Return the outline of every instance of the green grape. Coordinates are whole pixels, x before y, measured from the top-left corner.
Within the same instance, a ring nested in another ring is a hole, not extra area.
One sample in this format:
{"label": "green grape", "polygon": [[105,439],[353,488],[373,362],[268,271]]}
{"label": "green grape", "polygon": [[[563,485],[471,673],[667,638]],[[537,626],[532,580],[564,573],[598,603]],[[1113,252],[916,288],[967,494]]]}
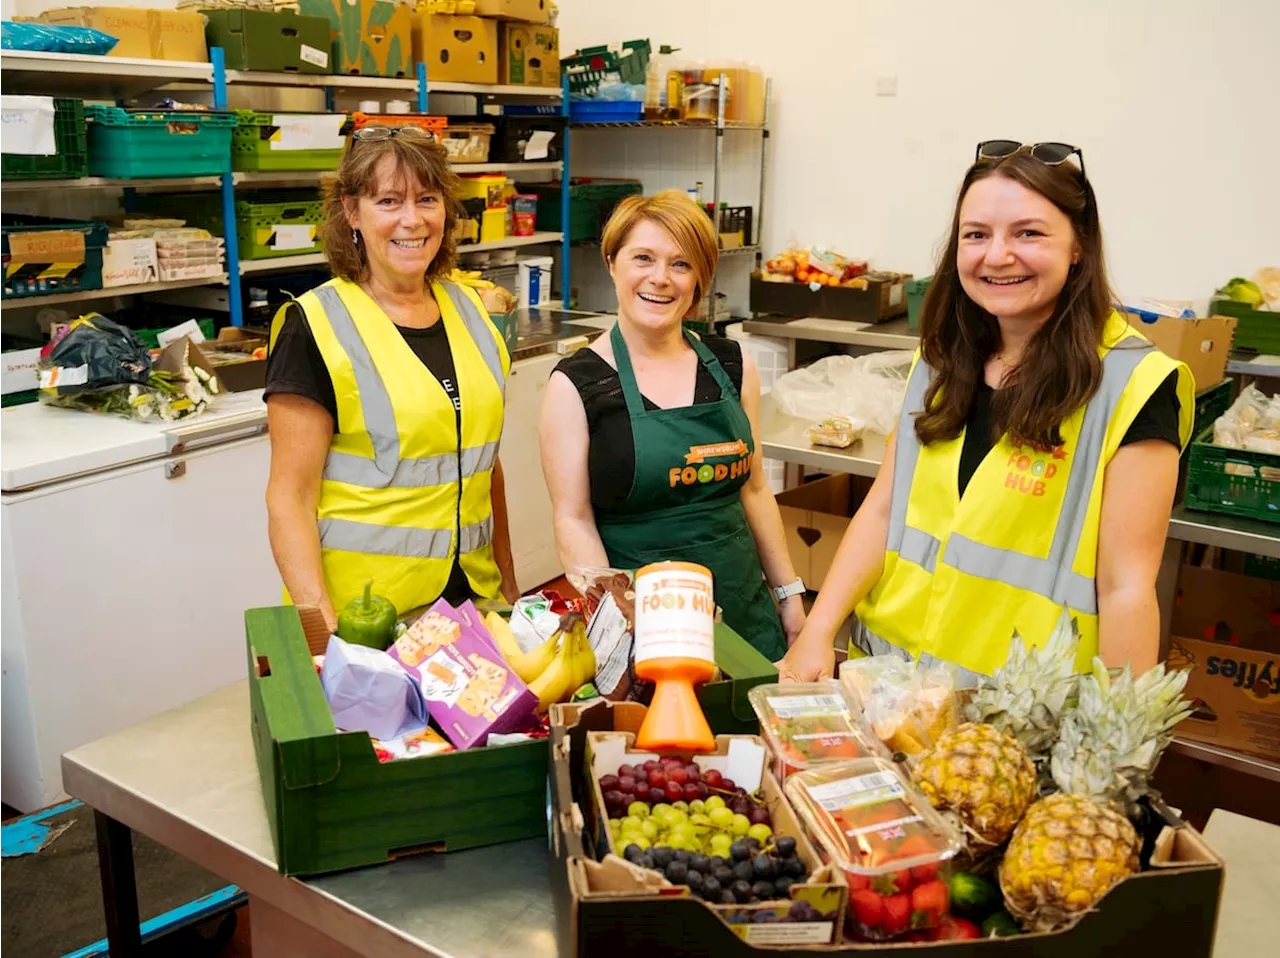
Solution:
{"label": "green grape", "polygon": [[642,823],[641,817],[630,815],[622,819],[622,826],[623,830],[638,830]]}
{"label": "green grape", "polygon": [[642,819],[647,818],[650,814],[650,809],[647,803],[640,801],[635,801],[630,804],[627,809],[628,816],[634,816]]}
{"label": "green grape", "polygon": [[718,795],[713,795],[705,800],[704,805],[707,810],[721,809],[726,808],[726,804],[723,798]]}
{"label": "green grape", "polygon": [[732,819],[732,823],[730,829],[735,836],[741,837],[747,834],[751,826],[749,819],[745,815],[735,814]]}
{"label": "green grape", "polygon": [[672,807],[682,812],[689,812],[689,806],[687,802],[681,800],[673,803]]}
{"label": "green grape", "polygon": [[706,809],[705,802],[701,799],[696,799],[689,803],[689,811],[693,813],[704,813]]}
{"label": "green grape", "polygon": [[651,841],[655,840],[659,833],[659,825],[651,819],[645,819],[641,825],[641,833]]}
{"label": "green grape", "polygon": [[748,837],[755,838],[763,844],[767,844],[772,834],[770,826],[762,823],[758,823],[750,826],[747,832]]}
{"label": "green grape", "polygon": [[717,828],[726,829],[732,826],[734,818],[734,813],[726,807],[721,806],[713,809],[708,813],[708,818],[711,824]]}

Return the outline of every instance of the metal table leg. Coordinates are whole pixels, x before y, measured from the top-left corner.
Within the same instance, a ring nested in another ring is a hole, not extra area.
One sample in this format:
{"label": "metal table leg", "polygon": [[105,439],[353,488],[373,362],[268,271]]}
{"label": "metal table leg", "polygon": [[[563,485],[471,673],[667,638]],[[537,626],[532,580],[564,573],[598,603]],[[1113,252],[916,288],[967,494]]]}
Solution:
{"label": "metal table leg", "polygon": [[141,933],[130,828],[94,809],[99,861],[110,958],[137,958],[142,955]]}

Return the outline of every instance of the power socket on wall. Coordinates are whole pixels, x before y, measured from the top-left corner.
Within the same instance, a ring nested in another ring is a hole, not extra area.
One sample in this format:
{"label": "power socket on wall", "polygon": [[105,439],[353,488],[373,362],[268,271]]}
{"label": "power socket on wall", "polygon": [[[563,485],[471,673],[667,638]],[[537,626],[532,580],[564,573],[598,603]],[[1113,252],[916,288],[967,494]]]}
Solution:
{"label": "power socket on wall", "polygon": [[897,95],[898,85],[898,80],[896,76],[880,76],[876,78],[876,95],[883,97],[892,97]]}

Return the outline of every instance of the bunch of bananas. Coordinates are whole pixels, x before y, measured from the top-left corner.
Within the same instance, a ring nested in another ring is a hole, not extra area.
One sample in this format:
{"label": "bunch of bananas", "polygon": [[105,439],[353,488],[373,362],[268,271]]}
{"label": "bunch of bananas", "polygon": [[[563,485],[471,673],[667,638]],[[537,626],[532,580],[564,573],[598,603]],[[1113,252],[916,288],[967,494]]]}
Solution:
{"label": "bunch of bananas", "polygon": [[562,617],[559,630],[545,642],[528,652],[523,651],[505,619],[492,611],[485,617],[485,624],[510,668],[523,680],[538,699],[538,711],[543,714],[555,703],[568,700],[581,686],[594,679],[597,661],[588,641],[585,621],[579,613],[571,612]]}

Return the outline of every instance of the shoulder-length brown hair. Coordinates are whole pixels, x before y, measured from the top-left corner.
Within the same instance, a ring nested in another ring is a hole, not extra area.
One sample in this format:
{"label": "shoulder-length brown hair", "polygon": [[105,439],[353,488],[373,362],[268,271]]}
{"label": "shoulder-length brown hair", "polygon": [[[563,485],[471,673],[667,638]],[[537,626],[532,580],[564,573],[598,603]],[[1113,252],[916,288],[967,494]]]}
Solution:
{"label": "shoulder-length brown hair", "polygon": [[443,147],[433,140],[413,139],[403,136],[394,136],[383,140],[352,140],[337,170],[323,180],[324,218],[318,230],[320,241],[334,275],[353,282],[360,282],[368,277],[369,267],[363,244],[357,242],[347,219],[345,202],[355,202],[362,196],[374,196],[378,188],[376,169],[384,157],[394,156],[396,175],[410,181],[416,180],[424,190],[442,192],[446,212],[444,232],[440,248],[426,272],[428,282],[450,273],[457,262],[457,241],[455,233],[459,207],[457,198],[460,182]]}
{"label": "shoulder-length brown hair", "polygon": [[981,179],[997,175],[1007,177],[1045,197],[1069,218],[1079,250],[1079,261],[1072,266],[1051,317],[1030,341],[1018,366],[1009,372],[992,403],[993,440],[1007,433],[1014,444],[1049,450],[1061,444],[1060,424],[1092,397],[1102,378],[1098,349],[1113,300],[1106,274],[1099,217],[1093,190],[1080,169],[1068,163],[1049,166],[1022,151],[998,160],[980,160],[970,168],[959,191],[947,246],[939,261],[921,310],[921,356],[934,373],[924,398],[924,410],[913,423],[917,435],[923,444],[954,439],[964,428],[988,359],[1000,349],[1000,334],[997,319],[973,302],[961,288],[957,265],[961,205],[970,187]]}

